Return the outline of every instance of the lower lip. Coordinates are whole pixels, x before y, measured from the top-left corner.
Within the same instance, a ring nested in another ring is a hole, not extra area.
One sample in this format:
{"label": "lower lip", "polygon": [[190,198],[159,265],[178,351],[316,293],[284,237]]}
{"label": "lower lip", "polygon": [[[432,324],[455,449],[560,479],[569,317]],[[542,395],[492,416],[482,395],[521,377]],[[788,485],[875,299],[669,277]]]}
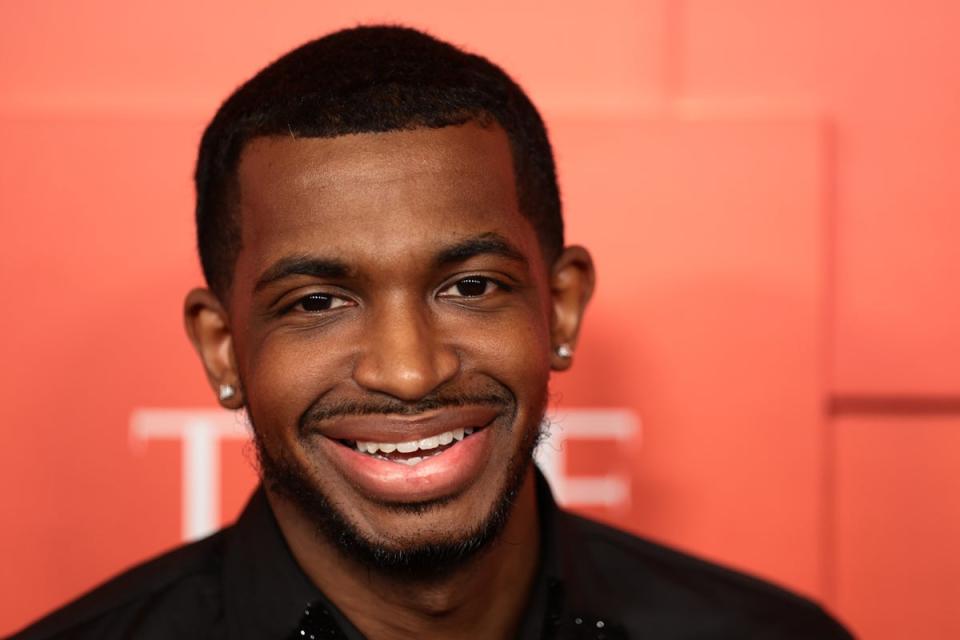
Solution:
{"label": "lower lip", "polygon": [[489,456],[489,449],[493,440],[489,435],[495,426],[491,425],[465,438],[442,452],[413,465],[384,460],[361,452],[320,435],[331,455],[332,461],[351,484],[368,497],[382,502],[412,503],[430,501],[455,495],[465,490],[477,478]]}

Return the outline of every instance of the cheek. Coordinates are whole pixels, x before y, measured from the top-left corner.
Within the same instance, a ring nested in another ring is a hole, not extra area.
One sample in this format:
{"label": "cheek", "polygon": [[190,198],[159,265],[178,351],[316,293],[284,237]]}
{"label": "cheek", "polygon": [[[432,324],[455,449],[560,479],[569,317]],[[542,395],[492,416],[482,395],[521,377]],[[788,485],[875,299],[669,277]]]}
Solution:
{"label": "cheek", "polygon": [[482,323],[479,329],[470,332],[475,337],[471,345],[464,345],[465,367],[475,368],[501,382],[513,391],[522,406],[538,401],[530,396],[543,395],[550,372],[550,340],[548,327],[541,319],[533,314],[526,314],[521,317],[507,317]]}
{"label": "cheek", "polygon": [[304,334],[274,333],[266,336],[259,342],[251,346],[241,367],[242,379],[249,397],[255,400],[249,407],[253,421],[263,436],[270,440],[291,440],[295,438],[298,421],[302,414],[325,389],[318,388],[318,381],[338,380],[338,356]]}

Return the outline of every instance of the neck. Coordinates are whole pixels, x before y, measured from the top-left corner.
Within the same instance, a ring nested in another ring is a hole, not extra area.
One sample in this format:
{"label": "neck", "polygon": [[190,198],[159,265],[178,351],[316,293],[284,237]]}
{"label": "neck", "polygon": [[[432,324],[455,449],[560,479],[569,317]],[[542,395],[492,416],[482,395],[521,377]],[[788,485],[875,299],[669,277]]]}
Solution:
{"label": "neck", "polygon": [[531,593],[539,559],[539,528],[533,471],[531,467],[526,476],[504,530],[498,538],[461,568],[436,579],[425,579],[414,582],[378,572],[357,563],[317,533],[314,525],[289,501],[269,491],[268,496],[281,529],[298,563],[311,580],[366,637],[378,640],[413,637],[431,639],[472,637],[509,638],[516,634]]}

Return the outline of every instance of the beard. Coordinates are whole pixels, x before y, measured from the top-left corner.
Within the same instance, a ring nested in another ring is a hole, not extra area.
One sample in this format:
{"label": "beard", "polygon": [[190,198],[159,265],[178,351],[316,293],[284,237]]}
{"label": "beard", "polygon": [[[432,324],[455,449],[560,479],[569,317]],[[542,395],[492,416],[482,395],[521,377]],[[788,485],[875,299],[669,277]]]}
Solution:
{"label": "beard", "polygon": [[[546,428],[543,420],[546,404],[545,395],[533,415],[536,423],[519,425],[523,432],[520,442],[508,460],[497,496],[479,522],[465,531],[431,532],[430,540],[375,540],[362,532],[311,477],[308,469],[283,449],[273,455],[250,417],[261,476],[266,486],[294,504],[316,528],[317,533],[362,566],[386,576],[412,581],[427,581],[441,579],[455,572],[487,550],[504,530],[531,465],[534,451],[545,434]],[[436,393],[413,404],[382,398],[364,402],[314,402],[300,418],[298,434],[302,441],[310,425],[319,420],[348,415],[393,414],[414,415],[434,409],[480,404],[499,405],[509,417],[508,424],[513,425],[517,414],[515,397],[505,387],[494,385],[479,393]],[[426,502],[380,504],[385,508],[413,515],[423,515],[441,507],[455,498],[447,497]]]}

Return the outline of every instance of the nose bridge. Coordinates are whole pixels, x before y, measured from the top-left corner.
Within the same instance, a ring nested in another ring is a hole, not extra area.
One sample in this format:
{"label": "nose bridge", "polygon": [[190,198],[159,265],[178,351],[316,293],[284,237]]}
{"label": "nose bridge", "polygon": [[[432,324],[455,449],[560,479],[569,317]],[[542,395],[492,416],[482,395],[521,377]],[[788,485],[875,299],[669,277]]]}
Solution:
{"label": "nose bridge", "polygon": [[432,314],[424,302],[401,292],[397,292],[370,308],[363,334],[362,343],[354,369],[354,379],[362,387],[407,400],[415,400],[421,398],[454,376],[459,368],[459,359],[453,347],[444,343]]}

